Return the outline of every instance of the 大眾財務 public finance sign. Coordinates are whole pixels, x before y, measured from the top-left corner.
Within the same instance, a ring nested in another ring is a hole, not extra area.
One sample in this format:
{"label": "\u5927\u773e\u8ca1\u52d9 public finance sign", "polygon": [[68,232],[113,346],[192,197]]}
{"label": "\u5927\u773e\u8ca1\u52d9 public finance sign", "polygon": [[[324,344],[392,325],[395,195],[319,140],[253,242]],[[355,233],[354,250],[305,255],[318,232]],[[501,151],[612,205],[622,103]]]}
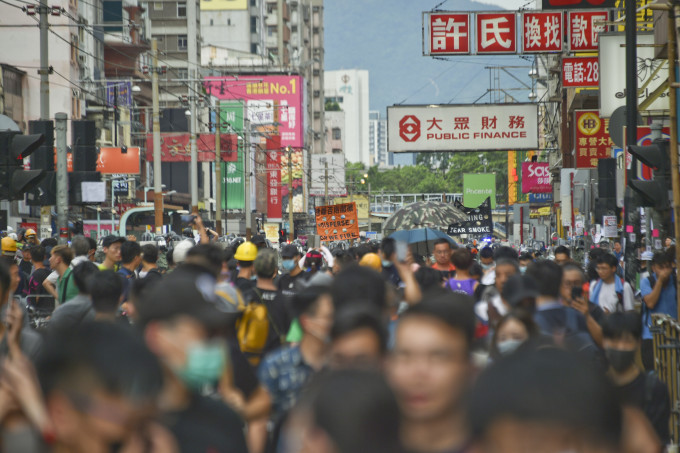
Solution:
{"label": "\u5927\u773e\u8ca1\u52d9 public finance sign", "polygon": [[393,152],[452,151],[507,150],[537,149],[538,145],[538,106],[534,104],[494,104],[492,105],[450,105],[428,106],[396,106],[388,107],[388,151]]}

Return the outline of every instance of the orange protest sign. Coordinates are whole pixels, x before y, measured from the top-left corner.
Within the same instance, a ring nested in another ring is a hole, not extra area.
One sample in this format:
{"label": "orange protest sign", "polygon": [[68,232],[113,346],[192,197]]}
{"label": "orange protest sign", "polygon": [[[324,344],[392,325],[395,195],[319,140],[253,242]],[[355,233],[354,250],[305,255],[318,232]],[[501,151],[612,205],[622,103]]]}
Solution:
{"label": "orange protest sign", "polygon": [[359,238],[359,229],[356,203],[350,203],[315,207],[317,231],[321,241],[328,241],[349,240]]}

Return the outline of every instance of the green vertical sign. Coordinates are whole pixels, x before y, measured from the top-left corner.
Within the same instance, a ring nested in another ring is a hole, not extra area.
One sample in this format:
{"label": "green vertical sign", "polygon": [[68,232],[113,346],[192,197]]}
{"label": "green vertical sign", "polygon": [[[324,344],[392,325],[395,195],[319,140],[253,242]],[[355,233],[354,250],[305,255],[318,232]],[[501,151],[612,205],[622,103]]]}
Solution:
{"label": "green vertical sign", "polygon": [[494,173],[480,173],[476,174],[463,174],[463,206],[470,208],[476,208],[485,201],[487,197],[491,197],[491,206],[494,210],[496,206],[496,185]]}
{"label": "green vertical sign", "polygon": [[[222,209],[237,210],[245,210],[244,189],[245,191],[244,176],[243,145],[242,141],[239,141],[238,150],[238,158],[236,162],[222,162],[222,172],[224,184],[221,184],[222,196]],[[220,104],[220,117],[221,133],[228,133],[243,134],[244,122],[244,111],[243,104],[239,102],[228,102],[222,101]]]}

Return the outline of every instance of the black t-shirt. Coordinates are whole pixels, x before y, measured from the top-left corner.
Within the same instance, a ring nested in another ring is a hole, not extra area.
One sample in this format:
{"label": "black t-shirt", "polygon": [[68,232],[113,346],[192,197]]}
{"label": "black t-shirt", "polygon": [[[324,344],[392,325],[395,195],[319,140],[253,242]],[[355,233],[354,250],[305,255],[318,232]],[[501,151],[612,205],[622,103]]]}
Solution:
{"label": "black t-shirt", "polygon": [[31,275],[33,269],[33,265],[31,261],[27,261],[22,259],[19,263],[19,269],[27,275]]}
{"label": "black t-shirt", "polygon": [[291,319],[290,312],[288,308],[288,299],[280,291],[276,291],[254,288],[243,293],[245,303],[256,302],[262,302],[267,306],[269,315],[272,322],[269,323],[269,334],[263,352],[262,357],[273,350],[281,346],[281,337],[285,338],[290,327]]}
{"label": "black t-shirt", "polygon": [[30,295],[41,295],[48,294],[46,289],[43,287],[43,283],[46,278],[51,274],[51,270],[45,268],[36,269],[30,276],[29,279],[27,294]]}
{"label": "black t-shirt", "polygon": [[[647,374],[641,372],[632,382],[626,385],[614,388],[621,404],[634,406],[643,410],[663,443],[668,444],[670,440],[669,426],[670,408],[670,399],[667,387],[656,376]],[[648,379],[653,381],[648,383]]]}
{"label": "black t-shirt", "polygon": [[256,281],[244,278],[245,277],[237,277],[235,281],[234,282],[235,287],[239,289],[243,295],[244,294],[256,286]]}
{"label": "black t-shirt", "polygon": [[240,350],[237,338],[233,337],[228,339],[228,345],[232,369],[234,386],[241,392],[246,400],[251,396],[254,391],[258,388],[260,383],[254,370],[246,358]]}
{"label": "black t-shirt", "polygon": [[193,395],[190,405],[182,411],[163,414],[162,421],[175,437],[181,452],[186,453],[248,453],[244,435],[244,422],[235,412],[224,403],[216,399],[197,395]]}
{"label": "black t-shirt", "polygon": [[297,292],[295,287],[298,280],[302,278],[305,274],[301,272],[294,276],[293,276],[288,273],[281,275],[278,280],[277,285],[278,289],[287,297],[291,297]]}

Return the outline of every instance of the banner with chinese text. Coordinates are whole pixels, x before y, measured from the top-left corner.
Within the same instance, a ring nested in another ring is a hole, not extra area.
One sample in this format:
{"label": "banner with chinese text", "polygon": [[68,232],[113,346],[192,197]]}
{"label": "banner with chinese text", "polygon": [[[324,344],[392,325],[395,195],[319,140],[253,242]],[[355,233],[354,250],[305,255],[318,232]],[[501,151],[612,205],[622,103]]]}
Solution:
{"label": "banner with chinese text", "polygon": [[549,163],[545,162],[522,162],[522,193],[551,193],[553,189],[552,187],[551,176],[549,168]]}
{"label": "banner with chinese text", "polygon": [[266,161],[268,186],[267,209],[267,217],[269,221],[279,221],[282,216],[281,191],[281,151],[267,151]]}
{"label": "banner with chinese text", "polygon": [[397,105],[388,107],[388,151],[393,152],[454,151],[468,151],[522,149],[538,149],[538,104],[505,104],[483,105],[471,105],[447,105],[419,106]]}
{"label": "banner with chinese text", "polygon": [[[243,150],[243,141],[237,142],[237,158],[233,161],[225,163],[221,163],[222,167],[222,175],[224,182],[221,186],[222,194],[222,209],[229,210],[243,210],[245,206],[244,192],[245,188]],[[222,101],[220,104],[220,124],[222,133],[237,131],[243,130],[244,107],[242,103],[238,102],[226,102]]]}
{"label": "banner with chinese text", "polygon": [[604,119],[600,118],[597,110],[578,110],[574,112],[575,118],[575,138],[576,160],[576,168],[597,168],[597,163],[600,158],[610,158],[613,143],[609,135],[609,119]]}
{"label": "banner with chinese text", "polygon": [[355,203],[347,203],[334,205],[322,206],[315,208],[317,231],[321,241],[327,241],[349,240],[359,238],[359,228],[357,212]]}

